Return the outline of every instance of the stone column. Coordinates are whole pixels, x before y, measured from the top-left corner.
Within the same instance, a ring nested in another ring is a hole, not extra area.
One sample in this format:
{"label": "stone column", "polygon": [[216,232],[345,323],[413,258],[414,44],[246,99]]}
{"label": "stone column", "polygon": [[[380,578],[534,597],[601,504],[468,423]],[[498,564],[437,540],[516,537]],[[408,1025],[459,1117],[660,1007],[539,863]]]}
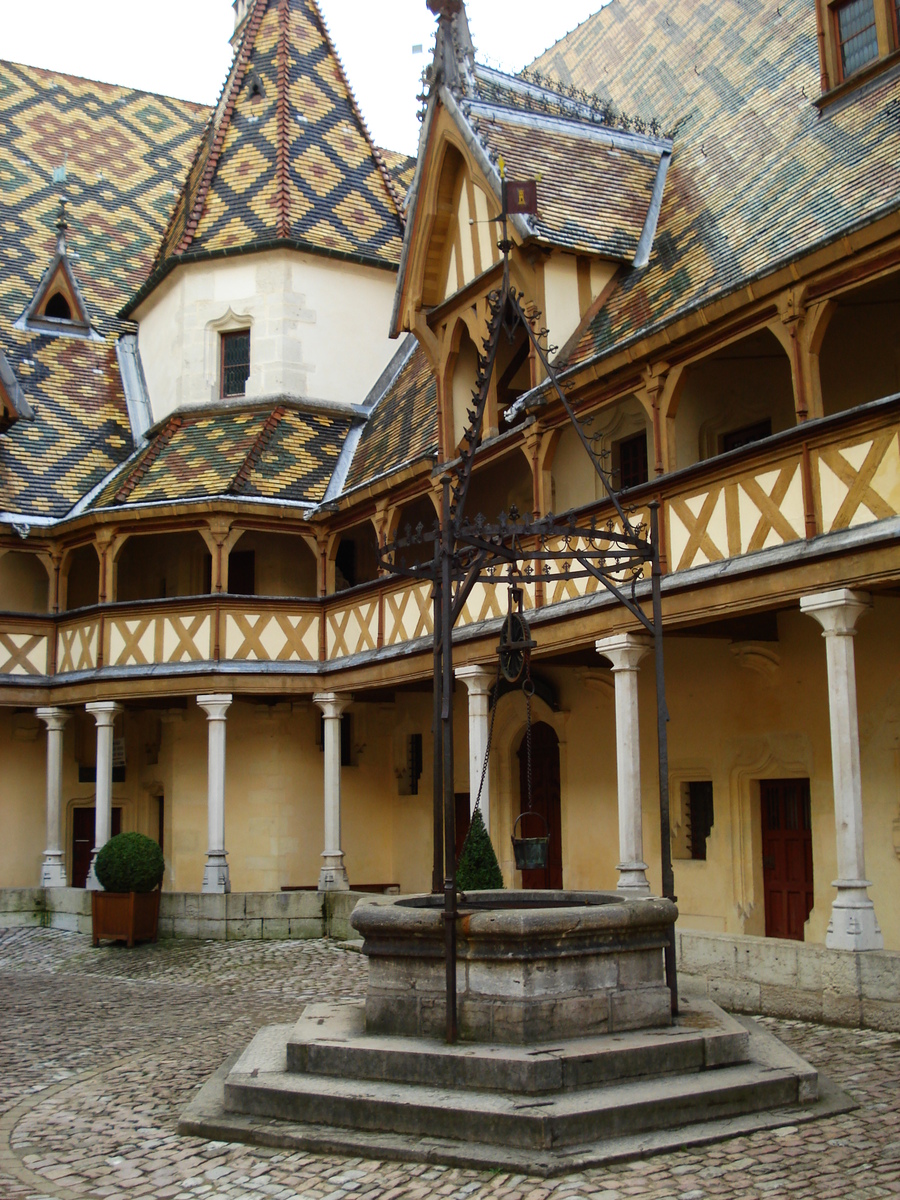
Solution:
{"label": "stone column", "polygon": [[854,646],[855,627],[859,617],[872,605],[868,594],[845,588],[801,597],[801,611],[812,617],[822,626],[826,649],[837,853],[838,879],[832,883],[837,890],[826,938],[826,947],[851,950],[883,949],[883,939],[867,889],[872,883],[866,878]]}
{"label": "stone column", "polygon": [[616,718],[616,747],[620,860],[617,866],[619,877],[617,890],[631,896],[649,895],[650,887],[646,877],[647,864],[643,860],[642,833],[642,802],[640,768],[640,749],[637,672],[641,661],[651,649],[651,639],[645,635],[619,634],[595,642],[596,651],[611,662],[614,678]]}
{"label": "stone column", "polygon": [[324,848],[318,886],[320,891],[350,889],[341,846],[341,716],[352,700],[352,695],[331,692],[315,693],[312,700],[321,710],[324,716]]}
{"label": "stone column", "polygon": [[197,696],[197,704],[206,711],[208,722],[208,850],[201,891],[205,893],[227,893],[231,891],[229,867],[225,847],[225,808],[226,712],[232,702],[232,694],[206,694]]}
{"label": "stone column", "polygon": [[97,854],[110,838],[111,832],[113,747],[113,731],[115,716],[123,710],[117,703],[101,701],[86,704],[86,711],[94,716],[97,728],[95,818],[95,835],[93,852],[86,886],[87,890],[103,890],[93,869]]}
{"label": "stone column", "polygon": [[64,855],[61,844],[60,816],[61,812],[63,756],[63,729],[71,714],[65,709],[53,707],[37,708],[36,715],[47,725],[47,760],[46,815],[47,826],[46,845],[42,866],[40,887],[50,888],[66,886],[66,875]]}
{"label": "stone column", "polygon": [[474,811],[483,769],[484,775],[481,810],[486,830],[490,833],[490,765],[485,770],[485,754],[487,749],[490,723],[490,697],[497,675],[478,665],[466,665],[455,670],[456,677],[465,683],[468,691],[469,784],[470,800],[470,812]]}

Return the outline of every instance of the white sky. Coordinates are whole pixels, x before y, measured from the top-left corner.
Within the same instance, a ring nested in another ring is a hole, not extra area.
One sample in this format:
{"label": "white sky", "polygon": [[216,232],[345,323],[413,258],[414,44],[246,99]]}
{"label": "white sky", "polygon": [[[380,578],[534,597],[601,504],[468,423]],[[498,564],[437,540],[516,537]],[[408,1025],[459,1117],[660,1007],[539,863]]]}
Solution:
{"label": "white sky", "polygon": [[[232,54],[227,40],[233,29],[232,0],[40,0],[24,4],[19,0],[0,0],[0,58],[211,104],[219,93]],[[414,154],[418,138],[417,101],[420,72],[430,59],[430,40],[436,23],[422,0],[319,0],[322,11],[376,143]],[[479,60],[509,71],[517,71],[604,4],[607,0],[468,0],[467,9]],[[412,53],[416,44],[422,44],[422,53]]]}

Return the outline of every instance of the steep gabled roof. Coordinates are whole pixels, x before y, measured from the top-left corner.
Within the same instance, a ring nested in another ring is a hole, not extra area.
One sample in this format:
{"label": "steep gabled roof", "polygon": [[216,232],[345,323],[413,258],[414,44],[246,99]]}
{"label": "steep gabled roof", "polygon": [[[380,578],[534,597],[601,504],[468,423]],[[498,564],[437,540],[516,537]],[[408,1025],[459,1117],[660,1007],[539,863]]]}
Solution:
{"label": "steep gabled roof", "polygon": [[389,169],[371,139],[315,0],[254,0],[223,91],[208,125],[156,257],[149,279],[127,307],[129,312],[178,261],[287,244],[315,252],[344,256],[392,269],[398,264],[403,231],[399,196]]}
{"label": "steep gabled roof", "polygon": [[416,218],[423,188],[423,175],[432,162],[440,109],[446,111],[474,156],[487,186],[500,204],[501,179],[538,179],[538,211],[534,216],[512,215],[510,225],[520,241],[641,265],[652,244],[672,146],[655,119],[628,120],[591,94],[566,94],[538,78],[517,78],[476,63],[464,7],[449,6],[440,18],[430,79],[430,90],[417,167],[410,194],[408,219],[392,324],[396,333],[407,287],[413,240],[423,225]]}
{"label": "steep gabled roof", "polygon": [[587,322],[568,358],[572,365],[599,357],[683,318],[687,313],[900,208],[900,83],[895,72],[820,110],[813,101],[820,90],[816,16],[813,0],[784,0],[777,5],[726,0],[713,7],[690,0],[618,0],[598,12],[543,55],[534,66],[569,85],[598,91],[613,105],[647,119],[654,113],[675,130],[673,158],[663,197],[655,243],[646,269],[621,272],[603,308]]}

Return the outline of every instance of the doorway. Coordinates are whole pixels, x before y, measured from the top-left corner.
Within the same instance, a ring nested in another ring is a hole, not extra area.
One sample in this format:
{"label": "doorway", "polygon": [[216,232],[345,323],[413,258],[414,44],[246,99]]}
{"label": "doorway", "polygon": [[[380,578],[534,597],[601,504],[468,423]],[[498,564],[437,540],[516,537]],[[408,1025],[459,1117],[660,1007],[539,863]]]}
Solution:
{"label": "doorway", "polygon": [[[85,888],[90,867],[95,835],[95,807],[75,807],[73,811],[73,836],[71,857],[72,869],[71,886],[75,888]],[[121,832],[122,807],[113,807],[111,817],[111,835],[114,836]]]}
{"label": "doorway", "polygon": [[765,912],[765,933],[769,937],[803,940],[805,924],[813,907],[813,877],[810,790],[809,779],[782,779],[760,781]]}
{"label": "doorway", "polygon": [[[563,886],[561,831],[560,772],[559,742],[556,733],[550,725],[541,721],[532,727],[532,811],[544,818],[549,835],[548,867],[522,871],[522,889],[557,889]],[[520,813],[528,810],[528,750],[526,733],[517,752],[520,770]],[[526,816],[518,825],[518,835],[528,837],[542,836],[545,828],[541,820]]]}

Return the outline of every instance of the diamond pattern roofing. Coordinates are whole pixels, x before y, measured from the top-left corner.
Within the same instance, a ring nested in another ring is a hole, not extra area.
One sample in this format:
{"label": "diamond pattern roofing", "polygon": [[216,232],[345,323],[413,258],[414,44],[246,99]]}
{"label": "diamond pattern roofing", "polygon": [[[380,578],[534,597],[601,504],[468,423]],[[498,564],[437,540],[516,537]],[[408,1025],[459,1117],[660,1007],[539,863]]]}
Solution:
{"label": "diamond pattern roofing", "polygon": [[[0,510],[24,515],[61,516],[132,451],[132,440],[113,340],[126,328],[112,315],[146,274],[208,114],[208,109],[159,96],[0,61],[0,192],[3,208],[0,224],[0,343],[35,418],[18,420],[0,438]],[[67,197],[69,259],[94,326],[106,340],[98,342],[15,331],[12,326],[29,304],[56,250],[56,223],[61,193]]]}
{"label": "diamond pattern roofing", "polygon": [[647,269],[623,272],[606,304],[584,330],[568,361],[574,364],[602,355],[671,323],[684,314],[900,206],[900,123],[896,120],[900,86],[891,76],[821,111],[812,103],[820,88],[814,0],[785,0],[777,6],[725,0],[715,8],[689,0],[621,0],[604,8],[545,53],[534,65],[567,83],[597,91],[628,112],[659,117],[677,132],[655,242]]}
{"label": "diamond pattern roofing", "polygon": [[148,281],[128,307],[132,310],[147,291],[181,258],[247,250],[284,242],[315,251],[345,255],[393,269],[399,261],[403,233],[399,198],[389,169],[371,140],[315,0],[255,0],[226,84],[193,163]]}
{"label": "diamond pattern roofing", "polygon": [[401,366],[395,378],[373,411],[362,432],[344,486],[345,492],[425,455],[436,452],[438,447],[436,383],[424,351],[418,346]]}
{"label": "diamond pattern roofing", "polygon": [[243,408],[175,414],[157,428],[148,446],[107,483],[91,507],[102,508],[230,495],[315,503],[322,500],[352,418],[323,413],[302,412],[279,405],[268,408]]}

